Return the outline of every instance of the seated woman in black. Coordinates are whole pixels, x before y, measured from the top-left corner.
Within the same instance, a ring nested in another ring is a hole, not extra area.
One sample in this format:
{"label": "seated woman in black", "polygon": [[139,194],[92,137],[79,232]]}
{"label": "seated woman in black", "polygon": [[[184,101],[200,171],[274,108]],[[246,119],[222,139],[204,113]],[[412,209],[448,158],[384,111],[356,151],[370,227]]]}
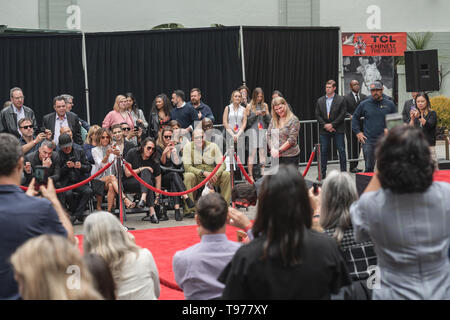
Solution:
{"label": "seated woman in black", "polygon": [[[160,132],[157,142],[157,152],[160,159],[160,164],[166,169],[162,169],[162,185],[169,189],[170,192],[182,192],[186,190],[183,180],[182,170],[183,166],[181,159],[178,154],[176,146],[179,142],[173,141],[173,129],[169,126],[165,126]],[[175,219],[178,221],[183,220],[180,212],[180,197],[175,197]],[[182,196],[189,208],[193,208],[196,204],[186,195]]]}
{"label": "seated woman in black", "polygon": [[[153,186],[155,185],[154,180],[156,183],[156,188],[161,190],[161,172],[159,163],[157,159],[157,154],[155,151],[155,141],[151,138],[147,137],[142,141],[140,147],[136,147],[128,151],[125,159],[130,165],[135,173],[139,175],[142,180]],[[131,174],[127,167],[125,167],[125,176],[127,177],[123,182],[124,191],[128,192],[141,193],[141,199],[137,206],[143,208],[147,204],[149,207],[150,221],[153,223],[160,223],[155,213],[154,205],[159,202],[159,194],[157,194],[155,199],[153,192],[138,182]]]}

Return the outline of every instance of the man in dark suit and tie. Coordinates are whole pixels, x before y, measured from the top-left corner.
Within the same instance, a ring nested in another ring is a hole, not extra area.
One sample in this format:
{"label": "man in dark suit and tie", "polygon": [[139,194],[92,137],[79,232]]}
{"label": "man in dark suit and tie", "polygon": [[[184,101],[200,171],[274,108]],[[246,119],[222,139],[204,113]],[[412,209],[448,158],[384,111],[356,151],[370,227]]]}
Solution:
{"label": "man in dark suit and tie", "polygon": [[410,120],[411,120],[410,115],[411,108],[414,107],[416,108],[416,105],[415,100],[418,93],[419,92],[411,92],[412,99],[407,100],[404,104],[404,105],[402,113],[403,122],[407,124],[409,124]]}
{"label": "man in dark suit and tie", "polygon": [[[359,157],[361,146],[357,138],[355,133],[351,130],[351,121],[347,121],[345,125],[346,134],[347,142],[347,154],[350,161],[350,172],[356,173],[362,171],[358,169],[358,162],[357,160]],[[360,92],[360,86],[358,80],[352,80],[350,83],[350,92],[344,96],[346,102],[347,112],[346,117],[351,119],[354,112],[361,101],[365,100],[368,97]]]}
{"label": "man in dark suit and tie", "polygon": [[64,97],[58,96],[53,99],[53,105],[55,112],[48,114],[43,117],[43,126],[48,129],[50,129],[53,134],[51,139],[55,142],[56,146],[59,142],[60,129],[63,127],[69,127],[73,134],[73,141],[81,146],[83,143],[81,136],[81,130],[80,121],[77,115],[73,113],[66,110],[66,103]]}
{"label": "man in dark suit and tie", "polygon": [[335,140],[338,151],[341,171],[346,171],[346,160],[344,134],[344,121],[346,114],[346,103],[344,97],[340,96],[335,93],[336,87],[336,83],[333,79],[326,82],[326,95],[318,99],[316,105],[315,114],[319,124],[319,129],[321,149],[321,166],[322,178],[326,177],[328,154],[328,149],[332,138]]}

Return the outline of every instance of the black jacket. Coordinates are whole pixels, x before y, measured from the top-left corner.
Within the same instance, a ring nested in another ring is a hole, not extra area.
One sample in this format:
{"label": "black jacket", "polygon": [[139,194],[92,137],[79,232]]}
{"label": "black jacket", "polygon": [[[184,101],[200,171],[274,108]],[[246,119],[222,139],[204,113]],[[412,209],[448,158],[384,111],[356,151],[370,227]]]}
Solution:
{"label": "black jacket", "polygon": [[[42,166],[42,162],[39,157],[39,150],[34,152],[26,154],[24,161],[24,165],[26,162],[30,162],[32,169],[31,174],[29,174],[24,170],[25,181],[25,185],[28,185],[31,181],[33,177],[34,168],[37,166]],[[59,182],[61,177],[60,170],[60,160],[58,154],[55,152],[53,152],[51,158],[52,164],[48,171],[48,176],[52,179],[55,184]]]}
{"label": "black jacket", "polygon": [[[0,133],[10,133],[14,135],[20,139],[20,133],[18,132],[17,121],[17,116],[14,111],[12,104],[11,106],[6,108],[1,111],[0,116]],[[33,119],[32,120],[34,131],[36,133],[38,128],[33,109],[23,106],[25,117]]]}
{"label": "black jacket", "polygon": [[[68,125],[72,132],[73,136],[73,142],[74,142],[80,145],[84,145],[81,137],[81,128],[80,121],[77,115],[71,112],[66,112]],[[47,129],[51,130],[52,132],[52,138],[53,140],[54,136],[56,117],[56,112],[51,112],[53,113],[48,114],[43,117],[43,126]]]}
{"label": "black jacket", "polygon": [[361,102],[367,98],[367,96],[361,93],[359,93],[359,95],[360,99],[358,103],[356,101],[352,91],[351,91],[345,95],[346,106],[347,112],[346,117],[348,117],[352,116],[357,107]]}
{"label": "black jacket", "polygon": [[[72,150],[68,155],[61,150],[58,151],[58,155],[60,159],[60,166],[61,182],[62,186],[66,186],[75,183],[77,183],[87,178],[91,170],[92,166],[88,161],[83,149],[77,148],[72,148]],[[70,168],[66,165],[68,161],[79,162],[81,163],[81,168]]]}
{"label": "black jacket", "polygon": [[319,123],[319,130],[321,134],[329,132],[324,129],[324,125],[330,122],[337,133],[344,133],[344,121],[347,111],[346,106],[346,102],[343,96],[335,95],[333,101],[331,105],[329,118],[328,115],[326,105],[326,96],[320,97],[317,101],[315,112],[315,116]]}
{"label": "black jacket", "polygon": [[404,104],[403,110],[402,113],[403,122],[409,124],[410,120],[411,120],[410,115],[410,113],[411,107],[415,106],[415,102],[414,99],[408,99]]}

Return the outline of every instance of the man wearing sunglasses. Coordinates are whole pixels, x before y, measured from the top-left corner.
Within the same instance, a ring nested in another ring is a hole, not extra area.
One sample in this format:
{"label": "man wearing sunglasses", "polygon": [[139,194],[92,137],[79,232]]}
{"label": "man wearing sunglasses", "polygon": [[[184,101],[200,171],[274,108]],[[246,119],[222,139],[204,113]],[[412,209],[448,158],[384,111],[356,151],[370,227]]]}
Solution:
{"label": "man wearing sunglasses", "polygon": [[27,117],[19,120],[18,125],[21,136],[19,140],[22,147],[22,150],[25,155],[31,152],[37,151],[41,144],[44,139],[51,139],[51,131],[46,129],[46,133],[42,132],[35,136],[34,135],[34,129],[32,119]]}

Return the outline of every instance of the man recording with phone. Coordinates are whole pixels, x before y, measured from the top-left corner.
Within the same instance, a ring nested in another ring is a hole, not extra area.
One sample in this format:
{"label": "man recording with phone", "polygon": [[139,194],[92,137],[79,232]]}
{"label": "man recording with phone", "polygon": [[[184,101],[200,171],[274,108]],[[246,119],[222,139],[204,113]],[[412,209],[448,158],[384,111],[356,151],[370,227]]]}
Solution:
{"label": "man recording with phone", "polygon": [[[73,148],[73,143],[71,137],[67,134],[63,134],[59,136],[59,150],[58,155],[60,159],[61,167],[61,186],[63,187],[75,184],[82,181],[87,178],[91,170],[91,165],[87,159],[83,149],[77,149]],[[83,222],[84,220],[83,212],[93,192],[93,190],[86,184],[75,189],[62,193],[63,203],[67,203],[71,216],[71,220],[73,224],[76,220]],[[75,202],[74,192],[79,193],[79,201]]]}
{"label": "man recording with phone", "polygon": [[52,179],[54,184],[56,188],[60,188],[60,161],[58,155],[54,152],[54,146],[53,142],[48,140],[44,140],[38,150],[30,153],[25,156],[25,160],[24,173],[25,180],[24,185],[28,185],[32,180],[34,171],[36,167],[41,166],[47,167],[48,176]]}
{"label": "man recording with phone", "polygon": [[22,147],[22,150],[25,156],[30,152],[33,152],[38,150],[40,146],[42,141],[46,139],[50,140],[52,135],[51,131],[47,129],[41,128],[36,136],[34,134],[34,130],[33,123],[31,118],[23,118],[18,121],[18,125],[21,136],[19,140]]}
{"label": "man recording with phone", "polygon": [[40,186],[40,192],[45,199],[36,197],[34,178],[25,194],[19,187],[24,165],[23,153],[18,138],[10,134],[2,133],[0,137],[0,184],[0,242],[2,246],[0,253],[0,299],[20,299],[17,283],[14,279],[14,272],[9,260],[15,250],[29,239],[44,234],[54,234],[64,236],[75,243],[72,226],[57,198],[52,180],[50,179],[47,186]]}

